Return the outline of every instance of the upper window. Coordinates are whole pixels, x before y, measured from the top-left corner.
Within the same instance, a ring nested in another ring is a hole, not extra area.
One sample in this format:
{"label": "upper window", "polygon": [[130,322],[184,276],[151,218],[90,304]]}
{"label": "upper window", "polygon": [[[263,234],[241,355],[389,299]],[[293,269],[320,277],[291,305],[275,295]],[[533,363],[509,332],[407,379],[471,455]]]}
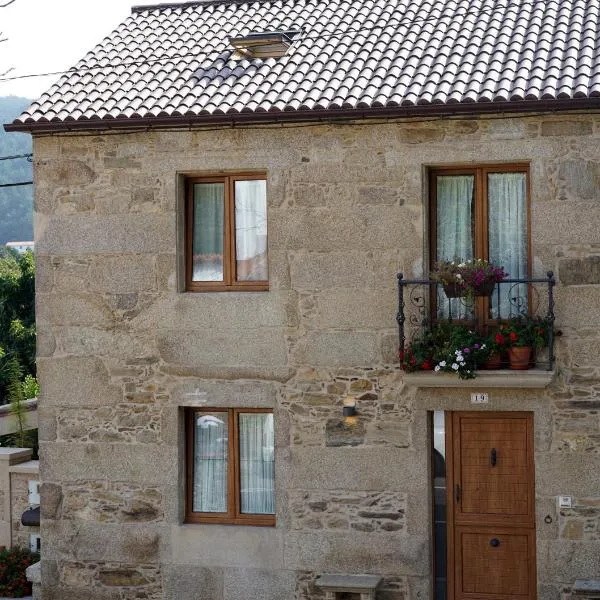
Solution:
{"label": "upper window", "polygon": [[[481,258],[503,267],[511,279],[526,279],[530,275],[528,177],[528,165],[495,165],[469,168],[434,169],[431,173],[431,213],[432,217],[431,256],[432,261]],[[492,294],[491,302],[481,301],[478,311],[485,311],[487,318],[498,318],[506,315],[504,303],[511,302],[507,294]],[[438,314],[450,310],[456,316],[465,311],[459,299],[449,301],[457,306],[451,306],[446,302],[438,301]],[[523,284],[522,296],[527,297],[527,286]],[[507,288],[511,284],[499,284]]]}
{"label": "upper window", "polygon": [[186,521],[191,522],[206,522],[257,525],[275,525],[274,474],[274,427],[272,411],[263,409],[190,409],[186,410],[187,486]]}
{"label": "upper window", "polygon": [[266,185],[265,175],[253,174],[195,178],[187,179],[186,202],[186,288],[191,291],[245,290],[255,291],[268,289],[267,230]]}

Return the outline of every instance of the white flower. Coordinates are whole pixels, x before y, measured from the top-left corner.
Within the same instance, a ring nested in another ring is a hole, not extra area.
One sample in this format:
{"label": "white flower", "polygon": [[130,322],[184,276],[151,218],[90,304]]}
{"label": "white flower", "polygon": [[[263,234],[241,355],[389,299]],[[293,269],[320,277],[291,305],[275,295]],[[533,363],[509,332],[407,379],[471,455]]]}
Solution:
{"label": "white flower", "polygon": [[455,350],[455,355],[460,355],[461,353],[461,351],[459,350]]}
{"label": "white flower", "polygon": [[436,365],[434,369],[435,372],[439,372],[440,370],[440,366],[438,365]]}
{"label": "white flower", "polygon": [[459,365],[457,363],[453,363],[451,367],[455,371],[459,369]]}
{"label": "white flower", "polygon": [[464,267],[467,265],[464,263],[465,262],[461,263],[457,266],[460,267]]}
{"label": "white flower", "polygon": [[457,356],[457,362],[461,363],[465,363],[465,360],[463,356],[459,356],[458,358]]}
{"label": "white flower", "polygon": [[455,280],[461,281],[463,279],[461,274],[456,274],[455,278],[457,279]]}
{"label": "white flower", "polygon": [[439,364],[440,367],[445,367],[446,365],[446,361],[441,361]]}
{"label": "white flower", "polygon": [[481,349],[485,349],[486,348],[486,344],[482,344],[481,347]]}

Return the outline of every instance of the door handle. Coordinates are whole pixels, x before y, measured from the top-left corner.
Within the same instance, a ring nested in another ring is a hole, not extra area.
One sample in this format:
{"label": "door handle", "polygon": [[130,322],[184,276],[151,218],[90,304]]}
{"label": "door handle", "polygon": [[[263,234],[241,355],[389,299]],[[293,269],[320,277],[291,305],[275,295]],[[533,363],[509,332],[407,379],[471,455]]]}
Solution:
{"label": "door handle", "polygon": [[500,545],[500,541],[498,539],[494,538],[490,540],[490,545],[493,547],[497,547]]}
{"label": "door handle", "polygon": [[493,468],[494,467],[496,466],[497,458],[497,452],[495,448],[492,448],[491,452],[490,453],[490,464]]}

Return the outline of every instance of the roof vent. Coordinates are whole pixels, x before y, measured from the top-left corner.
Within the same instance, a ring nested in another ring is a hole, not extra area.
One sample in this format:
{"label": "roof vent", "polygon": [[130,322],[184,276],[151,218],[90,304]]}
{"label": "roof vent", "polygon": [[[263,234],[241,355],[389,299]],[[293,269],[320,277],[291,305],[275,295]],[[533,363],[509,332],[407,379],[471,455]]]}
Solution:
{"label": "roof vent", "polygon": [[262,58],[279,57],[284,56],[293,42],[295,36],[301,32],[293,30],[294,31],[276,31],[255,33],[229,38],[230,43],[241,56],[252,58]]}

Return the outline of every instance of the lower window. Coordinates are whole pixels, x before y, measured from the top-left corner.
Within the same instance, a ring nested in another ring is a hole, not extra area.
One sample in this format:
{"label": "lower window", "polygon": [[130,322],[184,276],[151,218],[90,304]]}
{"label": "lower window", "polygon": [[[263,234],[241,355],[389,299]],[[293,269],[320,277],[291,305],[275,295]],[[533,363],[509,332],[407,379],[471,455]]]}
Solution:
{"label": "lower window", "polygon": [[186,413],[187,480],[186,521],[256,525],[275,525],[274,475],[274,427],[272,411],[263,409],[204,409],[187,408]]}

